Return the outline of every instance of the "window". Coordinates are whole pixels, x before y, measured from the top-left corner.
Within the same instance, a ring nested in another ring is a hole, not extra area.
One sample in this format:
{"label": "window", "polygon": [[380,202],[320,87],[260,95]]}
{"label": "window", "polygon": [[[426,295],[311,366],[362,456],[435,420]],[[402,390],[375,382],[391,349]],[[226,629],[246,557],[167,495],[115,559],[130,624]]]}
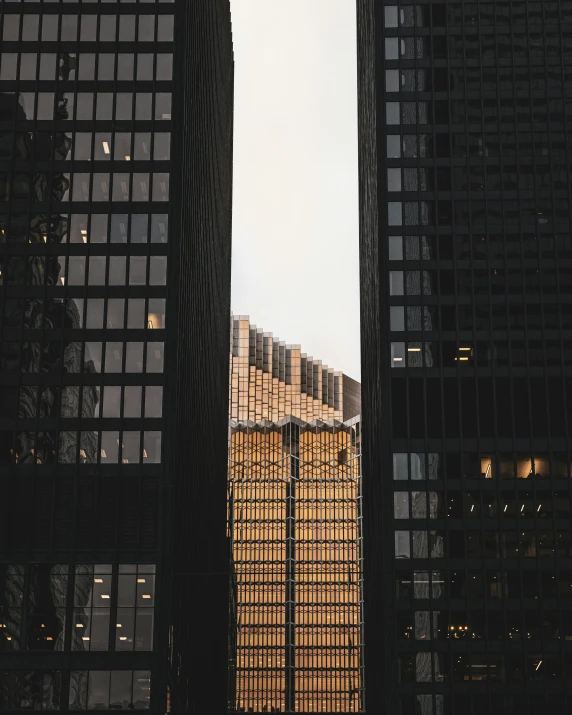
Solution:
{"label": "window", "polygon": [[398,559],[409,558],[411,557],[410,536],[410,531],[395,531],[395,557]]}
{"label": "window", "polygon": [[399,70],[386,70],[385,76],[386,78],[386,92],[398,92],[400,89],[400,83]]}
{"label": "window", "polygon": [[386,102],[386,123],[389,125],[400,125],[400,102]]}
{"label": "window", "polygon": [[387,136],[387,158],[401,158],[401,143],[400,136],[392,134]]}
{"label": "window", "polygon": [[403,236],[388,236],[389,254],[389,260],[403,260]]}
{"label": "window", "polygon": [[391,342],[391,363],[392,367],[401,368],[405,367],[405,342]]}
{"label": "window", "polygon": [[403,223],[402,206],[402,202],[388,202],[388,226],[401,226]]}
{"label": "window", "polygon": [[154,566],[119,566],[117,606],[116,650],[151,650],[153,641],[154,593]]}
{"label": "window", "polygon": [[0,672],[0,680],[4,686],[6,695],[1,702],[2,710],[58,710],[65,705],[61,700],[62,688],[62,671],[46,671],[36,670],[32,671],[17,670]]}
{"label": "window", "polygon": [[131,671],[127,670],[105,671],[71,671],[70,676],[70,695],[69,706],[70,710],[120,710],[149,709],[151,675],[150,671]]}
{"label": "window", "polygon": [[387,173],[388,191],[401,191],[402,187],[401,176],[401,169],[395,168],[388,168]]}
{"label": "window", "polygon": [[[153,623],[155,588],[155,566],[151,564],[136,564],[113,566],[109,564],[77,564],[73,570],[73,604],[68,604],[68,582],[71,572],[66,564],[34,563],[26,565],[9,565],[1,567],[0,576],[0,614],[1,630],[0,651],[23,650],[64,650],[67,624],[71,618],[71,648],[75,651],[110,651],[109,635],[113,633],[112,649],[150,651],[153,646]],[[26,630],[22,632],[23,622]]]}
{"label": "window", "polygon": [[78,565],[75,570],[74,589],[74,605],[72,629],[72,650],[87,651],[105,651],[109,649],[110,611],[112,587],[112,565],[96,565]]}
{"label": "window", "polygon": [[399,57],[399,41],[397,37],[385,38],[385,58],[388,60],[397,60]]}
{"label": "window", "polygon": [[405,321],[404,314],[405,308],[402,306],[390,306],[390,329],[393,331],[405,331]]}
{"label": "window", "polygon": [[390,296],[400,296],[404,295],[404,271],[389,271],[389,289]]}
{"label": "window", "polygon": [[409,508],[409,492],[394,492],[394,519],[407,519],[410,517]]}
{"label": "window", "polygon": [[384,10],[385,14],[385,28],[396,28],[398,25],[398,9],[396,5],[394,6],[385,6]]}

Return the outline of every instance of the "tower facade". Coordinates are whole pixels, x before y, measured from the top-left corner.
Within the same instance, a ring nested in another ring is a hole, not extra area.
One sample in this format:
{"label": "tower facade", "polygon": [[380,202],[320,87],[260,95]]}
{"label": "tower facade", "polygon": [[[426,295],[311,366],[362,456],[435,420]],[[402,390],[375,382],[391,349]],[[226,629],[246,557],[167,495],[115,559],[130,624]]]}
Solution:
{"label": "tower facade", "polygon": [[357,0],[358,22],[363,420],[366,667],[376,667],[368,679],[367,708],[402,715],[507,715],[571,709],[572,645],[570,506],[570,414],[572,375],[567,341],[571,331],[572,247],[570,219],[568,113],[569,76],[572,70],[572,5],[568,2],[433,2],[399,3],[383,0]]}
{"label": "tower facade", "polygon": [[[228,490],[228,526],[232,547],[230,658],[230,711],[273,712],[358,712],[364,710],[363,652],[360,433],[359,415],[359,384],[301,353],[300,346],[288,346],[250,325],[247,317],[234,317],[231,355]],[[347,389],[349,405],[343,404]]]}
{"label": "tower facade", "polygon": [[231,316],[231,353],[229,367],[230,397],[229,417],[233,420],[243,421],[280,420],[286,416],[295,416],[305,421],[338,419],[343,421],[359,414],[361,393],[359,383],[348,376],[325,365],[302,352],[300,345],[288,345],[267,332],[251,324],[248,316]]}
{"label": "tower facade", "polygon": [[[206,571],[191,548],[193,534],[185,530],[185,521],[196,510],[195,530],[216,524],[216,511],[202,518],[186,480],[188,447],[210,462],[213,490],[219,489],[219,527],[211,555],[228,572],[225,524],[225,458],[229,293],[233,67],[229,4],[223,0],[112,2],[29,3],[3,2],[0,14],[0,475],[8,505],[0,529],[0,709],[125,709],[161,712],[186,706],[201,694],[182,695],[193,661],[187,643],[196,639],[178,596],[193,589],[178,574]],[[194,678],[215,663],[214,642],[209,640]],[[187,410],[190,403],[205,407],[205,435]],[[208,335],[214,357],[208,366],[200,365],[200,347]],[[224,656],[219,667],[223,685],[226,679]],[[223,604],[228,583],[220,579]]]}

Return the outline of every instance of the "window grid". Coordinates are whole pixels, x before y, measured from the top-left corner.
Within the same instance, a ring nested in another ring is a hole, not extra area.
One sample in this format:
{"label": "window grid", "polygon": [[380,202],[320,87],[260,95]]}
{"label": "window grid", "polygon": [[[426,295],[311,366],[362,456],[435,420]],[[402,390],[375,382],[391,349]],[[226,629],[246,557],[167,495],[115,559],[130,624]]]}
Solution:
{"label": "window grid", "polygon": [[[546,706],[564,710],[569,704],[563,692],[571,680],[569,635],[570,544],[564,524],[570,517],[569,424],[570,358],[565,347],[572,336],[570,195],[565,181],[568,144],[572,5],[568,2],[418,2],[382,0],[376,17],[378,120],[385,133],[377,158],[381,203],[379,241],[382,291],[387,295],[387,342],[381,341],[390,376],[383,393],[391,396],[387,443],[392,442],[394,482],[382,485],[389,523],[393,514],[394,542],[383,553],[394,562],[395,592],[386,596],[383,628],[394,628],[384,678],[399,682],[397,696],[383,694],[368,681],[368,692],[402,715],[533,713]],[[364,377],[377,387],[384,373]],[[367,413],[363,418],[376,426],[381,416]],[[380,493],[372,486],[364,496],[379,499]]]}

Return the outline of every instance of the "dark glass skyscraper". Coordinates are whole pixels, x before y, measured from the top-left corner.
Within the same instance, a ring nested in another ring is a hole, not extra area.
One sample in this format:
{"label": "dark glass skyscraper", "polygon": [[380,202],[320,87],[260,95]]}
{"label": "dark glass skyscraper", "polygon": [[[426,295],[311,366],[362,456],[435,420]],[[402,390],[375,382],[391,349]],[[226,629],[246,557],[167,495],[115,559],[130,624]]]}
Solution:
{"label": "dark glass skyscraper", "polygon": [[[229,0],[84,0],[80,2],[7,2],[0,7],[0,472],[4,507],[0,527],[0,709],[116,709],[201,712],[225,708],[229,552],[226,540],[226,439],[228,383],[233,66]],[[208,692],[203,684],[218,676],[220,687]]]}
{"label": "dark glass skyscraper", "polygon": [[570,529],[570,439],[572,420],[572,255],[569,171],[571,162],[572,3],[567,1],[409,2],[358,0],[359,106],[361,230],[364,544],[367,710],[388,715],[517,715],[572,711],[572,539]]}

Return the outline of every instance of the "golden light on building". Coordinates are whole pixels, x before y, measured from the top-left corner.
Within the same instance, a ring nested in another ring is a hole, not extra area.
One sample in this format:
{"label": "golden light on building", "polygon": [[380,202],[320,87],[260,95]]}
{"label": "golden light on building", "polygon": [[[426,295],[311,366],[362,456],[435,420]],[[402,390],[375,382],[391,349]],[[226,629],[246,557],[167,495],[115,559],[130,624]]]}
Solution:
{"label": "golden light on building", "polygon": [[250,420],[254,422],[265,420],[276,422],[288,416],[293,416],[307,422],[317,419],[327,421],[332,419],[345,420],[356,416],[360,411],[361,392],[359,383],[340,372],[332,369],[302,352],[299,345],[288,345],[251,324],[247,316],[233,316],[231,323],[231,336],[229,418],[236,421]]}
{"label": "golden light on building", "polygon": [[[329,370],[326,374],[339,389],[316,397],[302,392],[301,382],[287,384],[281,377],[263,379],[270,372],[249,363],[256,359],[256,351],[251,351],[242,362],[231,361],[231,373],[238,379],[231,383],[231,419],[229,424],[228,519],[233,561],[232,618],[230,645],[231,710],[258,712],[358,712],[364,709],[363,680],[360,425],[357,414],[344,423],[339,420],[344,415],[343,388],[344,376]],[[291,347],[291,369],[301,353]],[[239,329],[249,337],[252,333],[247,320]],[[300,413],[313,415],[311,423],[300,418]],[[242,395],[233,403],[232,390]],[[359,384],[355,404],[359,405]]]}

